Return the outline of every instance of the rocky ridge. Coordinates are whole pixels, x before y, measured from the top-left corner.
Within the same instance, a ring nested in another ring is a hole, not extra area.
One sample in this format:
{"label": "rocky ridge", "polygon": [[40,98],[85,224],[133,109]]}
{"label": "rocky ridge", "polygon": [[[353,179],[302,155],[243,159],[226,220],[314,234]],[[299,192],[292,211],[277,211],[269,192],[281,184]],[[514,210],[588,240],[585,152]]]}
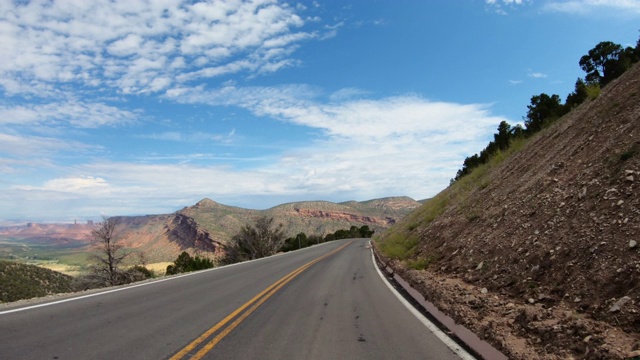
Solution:
{"label": "rocky ridge", "polygon": [[342,212],[336,212],[308,209],[294,209],[296,211],[291,213],[292,216],[298,216],[310,218],[315,218],[330,219],[334,220],[356,222],[364,224],[385,227],[389,226],[395,223],[394,219],[389,217],[385,218],[379,218]]}

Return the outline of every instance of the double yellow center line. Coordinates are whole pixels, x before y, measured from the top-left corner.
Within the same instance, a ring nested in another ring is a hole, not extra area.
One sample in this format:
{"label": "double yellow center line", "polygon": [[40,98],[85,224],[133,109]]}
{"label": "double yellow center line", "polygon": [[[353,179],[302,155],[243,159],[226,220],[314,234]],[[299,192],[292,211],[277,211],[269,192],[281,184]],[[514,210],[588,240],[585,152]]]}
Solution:
{"label": "double yellow center line", "polygon": [[340,251],[352,243],[349,242],[331,252],[317,258],[293,271],[271,285],[234,311],[222,320],[209,329],[169,359],[174,360],[182,359],[187,355],[217,332],[219,332],[213,338],[196,352],[190,359],[200,359],[212,349],[227,335],[263,303],[290,281],[304,271],[316,263]]}

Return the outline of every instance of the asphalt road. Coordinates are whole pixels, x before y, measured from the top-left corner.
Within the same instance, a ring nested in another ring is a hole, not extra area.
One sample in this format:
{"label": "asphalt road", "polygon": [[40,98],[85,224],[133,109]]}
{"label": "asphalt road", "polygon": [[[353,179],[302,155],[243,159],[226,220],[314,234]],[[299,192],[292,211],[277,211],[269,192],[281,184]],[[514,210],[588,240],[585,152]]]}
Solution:
{"label": "asphalt road", "polygon": [[34,308],[0,310],[0,359],[306,359],[460,359],[457,355],[441,341],[394,296],[375,270],[365,238],[352,241],[337,241],[269,258],[131,287]]}

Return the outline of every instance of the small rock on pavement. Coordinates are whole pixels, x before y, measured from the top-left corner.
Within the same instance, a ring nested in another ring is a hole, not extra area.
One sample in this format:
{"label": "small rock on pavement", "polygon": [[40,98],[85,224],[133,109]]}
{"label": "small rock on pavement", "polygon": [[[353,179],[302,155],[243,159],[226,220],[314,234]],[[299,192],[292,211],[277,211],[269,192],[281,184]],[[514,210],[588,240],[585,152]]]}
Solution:
{"label": "small rock on pavement", "polygon": [[637,246],[637,241],[633,240],[630,240],[629,243],[629,248],[632,249],[636,248]]}
{"label": "small rock on pavement", "polygon": [[487,294],[488,293],[488,289],[487,288],[483,288],[479,291],[483,294]]}
{"label": "small rock on pavement", "polygon": [[627,296],[625,296],[620,299],[613,305],[611,307],[609,310],[609,312],[616,312],[620,311],[623,306],[629,301],[631,300],[631,298]]}
{"label": "small rock on pavement", "polygon": [[535,299],[531,298],[530,299],[529,297],[528,302],[531,304],[535,303]]}
{"label": "small rock on pavement", "polygon": [[476,270],[478,270],[482,269],[482,268],[484,264],[484,262],[482,261],[477,265]]}

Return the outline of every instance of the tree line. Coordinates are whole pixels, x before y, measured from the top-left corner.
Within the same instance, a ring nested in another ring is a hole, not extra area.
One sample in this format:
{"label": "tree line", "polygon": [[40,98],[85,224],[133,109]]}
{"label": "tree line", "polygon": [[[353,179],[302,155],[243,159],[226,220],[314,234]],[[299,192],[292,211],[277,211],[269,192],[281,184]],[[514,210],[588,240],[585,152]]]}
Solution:
{"label": "tree line", "polygon": [[575,84],[574,91],[568,94],[563,105],[560,96],[556,94],[550,96],[545,93],[532,96],[530,103],[527,107],[527,113],[524,118],[524,127],[519,124],[512,126],[504,120],[499,124],[493,140],[478,154],[467,157],[451,182],[453,183],[471,172],[480,165],[487,163],[496,152],[506,150],[514,140],[529,137],[538,132],[588,99],[592,99],[598,96],[601,89],[628,70],[632,65],[640,60],[640,38],[635,47],[627,47],[607,41],[598,44],[579,60],[580,67],[586,74],[584,79],[578,78]]}
{"label": "tree line", "polygon": [[303,231],[294,237],[286,238],[281,251],[285,252],[295,250],[330,241],[353,238],[371,238],[375,231],[370,229],[367,225],[360,226],[362,227],[352,226],[348,229],[341,229],[328,234],[323,237],[319,235],[313,235],[307,236]]}
{"label": "tree line", "polygon": [[360,227],[352,226],[348,229],[341,229],[323,236],[319,235],[308,235],[303,232],[299,233],[294,237],[285,238],[282,224],[275,225],[274,219],[265,216],[257,219],[254,225],[247,224],[241,228],[240,232],[233,237],[225,249],[225,254],[221,261],[222,264],[227,264],[260,258],[272,255],[279,252],[286,252],[303,248],[330,241],[349,238],[371,238],[375,232],[366,225]]}

